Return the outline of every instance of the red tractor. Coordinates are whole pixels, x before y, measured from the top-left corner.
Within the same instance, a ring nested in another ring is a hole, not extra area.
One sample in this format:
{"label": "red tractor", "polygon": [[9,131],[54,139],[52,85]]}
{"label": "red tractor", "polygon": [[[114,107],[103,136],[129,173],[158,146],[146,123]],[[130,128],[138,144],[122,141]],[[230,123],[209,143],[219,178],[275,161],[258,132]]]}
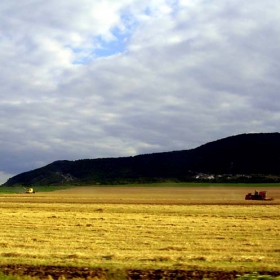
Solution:
{"label": "red tractor", "polygon": [[245,200],[273,200],[273,198],[266,198],[266,191],[259,191],[261,192],[255,191],[254,194],[250,193],[249,193],[245,196]]}

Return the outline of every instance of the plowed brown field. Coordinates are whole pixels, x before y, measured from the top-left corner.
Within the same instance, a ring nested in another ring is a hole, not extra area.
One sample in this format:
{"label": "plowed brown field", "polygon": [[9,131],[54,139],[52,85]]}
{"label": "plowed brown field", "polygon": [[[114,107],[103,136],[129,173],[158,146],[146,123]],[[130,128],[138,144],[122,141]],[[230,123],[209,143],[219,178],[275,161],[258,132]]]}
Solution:
{"label": "plowed brown field", "polygon": [[97,204],[101,203],[118,204],[188,204],[221,204],[228,205],[235,204],[246,205],[250,204],[265,205],[280,204],[280,187],[267,187],[263,184],[262,189],[267,191],[267,197],[273,197],[274,201],[245,201],[244,198],[246,193],[255,191],[255,189],[251,187],[224,187],[220,186],[200,187],[80,187],[55,191],[53,192],[45,192],[33,194],[18,194],[0,195],[0,201],[16,201],[49,203],[93,203]]}
{"label": "plowed brown field", "polygon": [[[166,269],[164,270],[160,269],[148,270],[132,269],[124,271],[111,271],[104,269],[96,269],[72,267],[44,266],[14,265],[0,265],[0,269],[7,275],[11,275],[15,274],[19,276],[29,276],[41,279],[52,279],[56,280],[63,279],[75,279],[102,280],[111,279],[109,280],[117,279],[138,280],[142,279],[161,280],[199,280],[203,279],[214,280],[232,280],[237,278],[240,273],[236,271],[217,271],[195,270],[174,270]],[[263,271],[258,275],[268,275],[276,277],[280,275],[280,272]],[[242,273],[243,276],[246,273]]]}

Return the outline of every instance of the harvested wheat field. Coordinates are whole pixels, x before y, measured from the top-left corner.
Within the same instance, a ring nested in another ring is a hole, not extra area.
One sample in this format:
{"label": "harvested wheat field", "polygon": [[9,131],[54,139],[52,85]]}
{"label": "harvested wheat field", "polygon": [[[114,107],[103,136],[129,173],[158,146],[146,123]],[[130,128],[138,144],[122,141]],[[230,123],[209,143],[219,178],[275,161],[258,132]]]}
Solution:
{"label": "harvested wheat field", "polygon": [[280,187],[263,187],[267,192],[268,197],[274,197],[274,201],[244,201],[245,193],[254,191],[253,187],[152,187],[101,187],[81,187],[45,193],[27,194],[0,194],[0,217],[1,221],[0,242],[0,270],[9,273],[36,275],[42,279],[51,275],[55,280],[62,276],[70,278],[107,279],[112,271],[118,271],[116,279],[203,279],[234,279],[237,274],[256,271],[272,275],[280,275]]}

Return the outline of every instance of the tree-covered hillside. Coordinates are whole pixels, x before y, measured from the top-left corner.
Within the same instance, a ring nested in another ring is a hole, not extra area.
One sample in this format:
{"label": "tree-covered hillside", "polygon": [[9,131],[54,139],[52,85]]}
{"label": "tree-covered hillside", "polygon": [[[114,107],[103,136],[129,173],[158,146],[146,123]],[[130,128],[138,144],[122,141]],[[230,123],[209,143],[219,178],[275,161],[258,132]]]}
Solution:
{"label": "tree-covered hillside", "polygon": [[87,184],[118,184],[133,183],[162,182],[166,181],[183,182],[203,180],[222,181],[250,181],[263,180],[275,182],[279,181],[280,173],[280,133],[260,133],[258,134],[245,134],[233,136],[208,143],[194,149],[188,150],[149,154],[139,155],[131,157],[91,159],[86,159],[74,161],[57,161],[38,169],[19,174],[11,178],[4,184],[5,186],[24,185],[28,186],[70,184],[76,185]]}

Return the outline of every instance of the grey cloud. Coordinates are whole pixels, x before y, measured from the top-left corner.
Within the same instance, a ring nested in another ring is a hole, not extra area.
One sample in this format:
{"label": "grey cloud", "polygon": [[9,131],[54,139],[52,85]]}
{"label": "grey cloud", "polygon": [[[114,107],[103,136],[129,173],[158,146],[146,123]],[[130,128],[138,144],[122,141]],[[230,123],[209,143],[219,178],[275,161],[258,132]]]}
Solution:
{"label": "grey cloud", "polygon": [[[0,3],[1,23],[4,35],[0,39],[1,46],[0,59],[2,66],[0,70],[1,89],[0,94],[1,144],[0,179],[15,174],[39,167],[59,159],[71,160],[85,158],[128,156],[138,154],[194,148],[209,141],[235,134],[251,132],[273,132],[279,130],[278,74],[279,70],[279,35],[280,21],[278,16],[279,6],[277,1],[217,1],[210,3],[206,1],[195,1],[191,3],[160,0],[144,1],[119,1],[109,9],[111,17],[106,21],[108,14],[104,13],[99,19],[94,11],[103,11],[112,2],[102,1],[105,6],[86,0],[82,3],[72,0],[67,2],[59,1],[37,2],[31,8],[24,1],[20,10],[16,1]],[[113,30],[119,29],[127,35],[125,52],[106,57],[95,57],[96,42],[118,40]],[[85,64],[74,64],[75,60],[84,60]],[[103,36],[101,41],[95,36]],[[169,9],[163,8],[164,3]]]}

